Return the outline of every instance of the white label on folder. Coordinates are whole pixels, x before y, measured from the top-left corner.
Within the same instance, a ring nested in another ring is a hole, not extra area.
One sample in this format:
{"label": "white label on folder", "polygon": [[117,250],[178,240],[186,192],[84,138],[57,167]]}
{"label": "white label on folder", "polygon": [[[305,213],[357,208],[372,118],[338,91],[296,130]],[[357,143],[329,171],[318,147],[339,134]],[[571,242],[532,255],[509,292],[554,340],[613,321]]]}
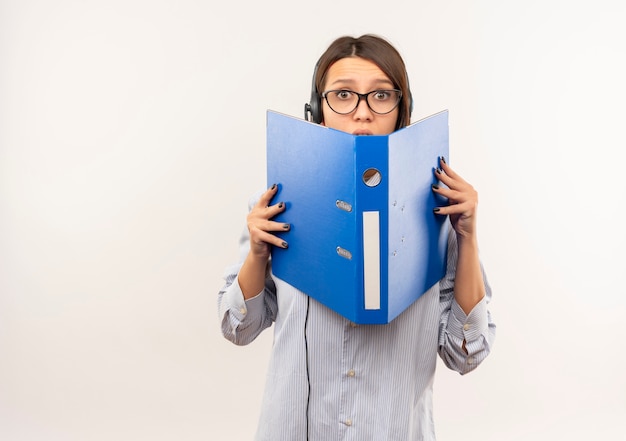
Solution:
{"label": "white label on folder", "polygon": [[368,212],[363,212],[363,251],[364,285],[365,309],[380,309],[380,242],[379,215],[379,211],[370,211]]}

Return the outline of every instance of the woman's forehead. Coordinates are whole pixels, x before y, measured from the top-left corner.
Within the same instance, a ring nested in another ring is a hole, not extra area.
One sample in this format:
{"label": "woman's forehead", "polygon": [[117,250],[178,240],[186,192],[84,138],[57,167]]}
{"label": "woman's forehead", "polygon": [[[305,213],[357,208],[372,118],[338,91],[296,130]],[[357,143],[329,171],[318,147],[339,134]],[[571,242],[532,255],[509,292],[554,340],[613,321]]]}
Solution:
{"label": "woman's forehead", "polygon": [[344,86],[366,84],[376,86],[392,86],[393,84],[387,75],[373,61],[358,57],[347,57],[338,60],[331,65],[326,74],[326,86],[329,87],[340,85]]}

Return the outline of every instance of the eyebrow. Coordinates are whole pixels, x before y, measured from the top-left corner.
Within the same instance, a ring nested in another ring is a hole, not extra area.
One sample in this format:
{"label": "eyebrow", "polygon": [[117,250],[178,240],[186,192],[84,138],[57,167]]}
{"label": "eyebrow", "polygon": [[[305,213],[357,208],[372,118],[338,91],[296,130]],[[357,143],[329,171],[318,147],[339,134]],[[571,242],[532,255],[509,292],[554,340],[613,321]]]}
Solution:
{"label": "eyebrow", "polygon": [[[328,87],[337,87],[342,85],[349,86],[353,85],[356,81],[353,79],[343,79],[339,78],[332,82],[333,83],[328,84]],[[387,85],[393,87],[393,82],[392,84],[391,80],[381,78],[373,81],[374,86],[378,86]]]}

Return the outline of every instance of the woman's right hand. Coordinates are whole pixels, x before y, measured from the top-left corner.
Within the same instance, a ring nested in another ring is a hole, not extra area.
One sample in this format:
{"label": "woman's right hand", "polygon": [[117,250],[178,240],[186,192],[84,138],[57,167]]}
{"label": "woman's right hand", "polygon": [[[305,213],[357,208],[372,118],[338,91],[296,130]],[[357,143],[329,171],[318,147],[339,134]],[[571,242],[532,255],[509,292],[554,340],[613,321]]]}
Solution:
{"label": "woman's right hand", "polygon": [[273,221],[274,217],[285,210],[285,202],[280,202],[270,206],[270,203],[278,191],[278,187],[275,183],[271,188],[264,192],[257,203],[247,215],[247,225],[250,236],[250,253],[256,258],[269,259],[271,246],[275,246],[283,248],[287,248],[288,244],[282,239],[271,233],[273,232],[282,231],[289,231],[291,224]]}

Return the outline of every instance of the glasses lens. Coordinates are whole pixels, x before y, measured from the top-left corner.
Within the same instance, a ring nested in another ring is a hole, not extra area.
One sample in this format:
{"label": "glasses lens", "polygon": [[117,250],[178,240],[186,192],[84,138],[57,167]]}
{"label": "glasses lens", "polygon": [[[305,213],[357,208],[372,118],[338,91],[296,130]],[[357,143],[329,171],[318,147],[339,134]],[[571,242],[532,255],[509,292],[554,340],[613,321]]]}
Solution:
{"label": "glasses lens", "polygon": [[328,104],[333,111],[337,113],[344,114],[351,113],[356,107],[359,100],[359,96],[355,93],[351,91],[345,90],[334,90],[326,92],[325,96]]}
{"label": "glasses lens", "polygon": [[[399,102],[401,97],[401,92],[398,90],[376,90],[360,96],[365,98],[370,109],[374,112],[380,114],[385,114],[390,112],[395,109]],[[359,94],[349,90],[331,90],[323,94],[330,108],[335,112],[341,114],[349,114],[355,110],[359,102]]]}
{"label": "glasses lens", "polygon": [[374,113],[385,114],[391,112],[398,104],[400,100],[400,91],[396,90],[379,90],[368,93],[367,97],[368,105]]}

